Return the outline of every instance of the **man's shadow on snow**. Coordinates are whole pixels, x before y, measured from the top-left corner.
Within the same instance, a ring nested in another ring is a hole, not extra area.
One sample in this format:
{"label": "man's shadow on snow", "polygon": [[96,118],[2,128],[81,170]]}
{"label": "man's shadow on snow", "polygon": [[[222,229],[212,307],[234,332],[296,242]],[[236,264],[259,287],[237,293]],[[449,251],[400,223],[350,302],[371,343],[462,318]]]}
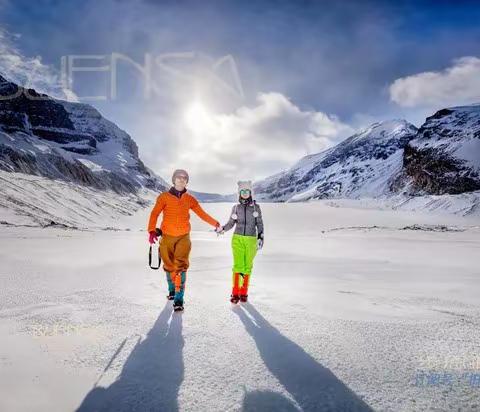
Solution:
{"label": "man's shadow on snow", "polygon": [[120,375],[114,383],[107,387],[94,387],[85,397],[77,412],[112,411],[178,411],[178,392],[184,376],[183,350],[184,342],[182,334],[182,314],[172,314],[171,303],[167,303],[152,328],[143,341],[137,343],[124,364]]}
{"label": "man's shadow on snow", "polygon": [[303,411],[374,411],[327,368],[320,364],[299,346],[284,336],[275,328],[250,304],[246,304],[241,307],[235,307],[234,313],[238,315],[248,332],[255,341],[261,357],[269,370],[292,396]]}

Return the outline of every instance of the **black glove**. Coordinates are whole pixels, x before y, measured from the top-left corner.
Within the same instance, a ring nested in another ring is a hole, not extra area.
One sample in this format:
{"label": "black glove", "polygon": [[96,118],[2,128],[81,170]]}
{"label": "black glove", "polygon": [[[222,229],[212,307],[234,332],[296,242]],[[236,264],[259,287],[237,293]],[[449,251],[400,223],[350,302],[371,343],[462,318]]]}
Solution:
{"label": "black glove", "polygon": [[259,233],[257,237],[257,249],[260,250],[263,248],[264,241],[264,237],[263,232],[261,233]]}

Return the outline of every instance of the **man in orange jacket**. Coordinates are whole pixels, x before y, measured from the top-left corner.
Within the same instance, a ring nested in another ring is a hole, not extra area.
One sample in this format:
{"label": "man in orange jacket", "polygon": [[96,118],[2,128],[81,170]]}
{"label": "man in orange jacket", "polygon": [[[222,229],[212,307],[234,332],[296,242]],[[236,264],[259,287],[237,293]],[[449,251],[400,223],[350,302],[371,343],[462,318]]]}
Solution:
{"label": "man in orange jacket", "polygon": [[[183,310],[183,301],[186,278],[186,272],[189,266],[189,256],[191,248],[190,229],[190,208],[203,220],[216,228],[220,227],[220,223],[204,211],[195,197],[187,193],[186,186],[189,180],[189,174],[184,170],[178,169],[173,172],[172,180],[173,186],[166,192],[160,194],[151,213],[148,225],[149,241],[152,245],[161,236],[159,249],[168,284],[169,292],[168,299],[174,300],[173,304],[174,310]],[[163,211],[163,218],[159,231],[156,227],[158,216]]]}

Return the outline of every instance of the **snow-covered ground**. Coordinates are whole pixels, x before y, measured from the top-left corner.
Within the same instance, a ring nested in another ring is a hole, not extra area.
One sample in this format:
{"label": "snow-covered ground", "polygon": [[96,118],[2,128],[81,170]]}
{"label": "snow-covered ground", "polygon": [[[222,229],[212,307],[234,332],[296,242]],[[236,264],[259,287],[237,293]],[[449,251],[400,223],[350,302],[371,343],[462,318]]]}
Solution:
{"label": "snow-covered ground", "polygon": [[[165,298],[164,273],[147,268],[146,222],[149,210],[142,209],[120,223],[130,231],[116,231],[0,226],[0,411],[128,411],[220,411],[369,410],[388,411],[453,410],[472,411],[480,409],[480,271],[478,266],[480,247],[480,222],[478,218],[329,206],[324,203],[263,204],[266,233],[265,247],[256,258],[249,303],[235,308],[228,301],[231,276],[230,233],[218,239],[206,224],[193,217],[191,268],[188,274],[185,313],[173,314]],[[204,208],[223,223],[227,220],[230,204],[206,204]]]}
{"label": "snow-covered ground", "polygon": [[[471,220],[476,219],[480,221],[480,191],[452,195],[436,195],[408,196],[400,194],[393,196],[386,196],[378,198],[340,199],[326,199],[313,201],[336,207],[365,208],[379,210],[399,210],[425,213],[432,212],[439,215],[454,215],[467,217]],[[297,201],[297,199],[292,199],[292,201]]]}

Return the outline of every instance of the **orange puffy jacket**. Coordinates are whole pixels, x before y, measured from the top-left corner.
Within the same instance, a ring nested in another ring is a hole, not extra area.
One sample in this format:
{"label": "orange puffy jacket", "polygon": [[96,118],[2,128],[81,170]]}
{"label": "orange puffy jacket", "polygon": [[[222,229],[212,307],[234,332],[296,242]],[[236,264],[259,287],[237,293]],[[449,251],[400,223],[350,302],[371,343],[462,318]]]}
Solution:
{"label": "orange puffy jacket", "polygon": [[156,227],[159,214],[163,211],[163,219],[160,228],[163,233],[172,236],[180,236],[190,232],[191,228],[190,221],[190,215],[189,210],[191,209],[203,220],[213,226],[218,226],[219,222],[214,219],[203,210],[196,198],[189,194],[184,192],[180,198],[168,192],[163,192],[158,197],[155,205],[150,215],[148,226],[148,232],[154,231]]}

